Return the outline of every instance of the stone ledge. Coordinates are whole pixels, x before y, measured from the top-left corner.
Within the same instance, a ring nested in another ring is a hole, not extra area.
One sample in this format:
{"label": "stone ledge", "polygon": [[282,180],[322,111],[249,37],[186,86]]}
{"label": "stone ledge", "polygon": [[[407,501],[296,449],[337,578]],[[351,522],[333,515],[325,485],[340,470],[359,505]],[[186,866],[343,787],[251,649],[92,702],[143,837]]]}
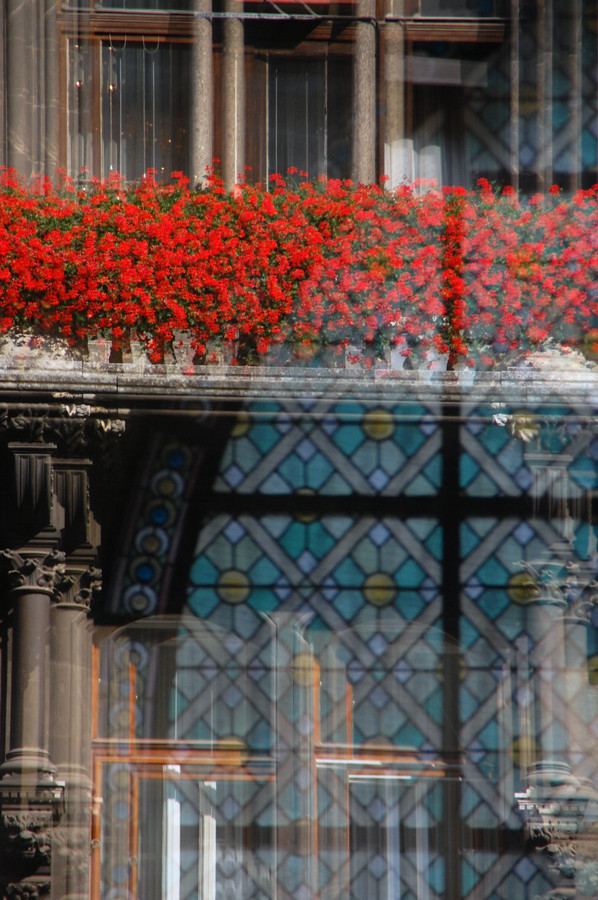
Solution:
{"label": "stone ledge", "polygon": [[488,371],[465,367],[450,372],[444,371],[436,356],[416,369],[399,369],[382,361],[367,368],[351,365],[346,367],[189,365],[189,354],[154,365],[136,348],[129,362],[115,363],[109,361],[109,341],[90,342],[87,355],[68,347],[65,342],[47,338],[33,342],[28,335],[2,339],[0,346],[0,395],[103,402],[111,406],[146,400],[171,405],[182,403],[187,407],[206,401],[226,400],[239,401],[263,399],[392,401],[421,400],[440,402],[507,402],[511,404],[553,399],[580,402],[598,411],[598,365],[585,359],[580,353],[552,350],[522,356],[510,366]]}

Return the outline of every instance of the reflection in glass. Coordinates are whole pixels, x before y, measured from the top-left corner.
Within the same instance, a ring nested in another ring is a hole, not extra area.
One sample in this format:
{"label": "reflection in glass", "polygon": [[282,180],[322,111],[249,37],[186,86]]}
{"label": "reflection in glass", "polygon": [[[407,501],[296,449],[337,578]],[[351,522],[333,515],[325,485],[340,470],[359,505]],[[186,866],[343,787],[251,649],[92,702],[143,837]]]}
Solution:
{"label": "reflection in glass", "polygon": [[[372,418],[364,407],[352,421],[291,421],[278,409],[252,423],[241,418],[222,459],[209,514],[201,520],[190,569],[185,614],[137,621],[110,634],[101,646],[96,783],[102,802],[103,850],[95,864],[96,884],[128,883],[139,897],[230,897],[339,900],[441,900],[593,900],[598,894],[598,696],[596,692],[597,556],[594,516],[596,439],[593,428],[550,408],[510,412],[497,420],[478,408],[460,422],[460,462],[455,504],[447,511],[440,501],[450,446],[439,420],[396,424],[394,416]],[[360,468],[364,498],[373,492],[367,475],[384,468],[398,493],[382,514],[334,509]],[[233,514],[226,504],[235,482],[247,489],[248,503]],[[286,511],[260,511],[260,496],[279,493]],[[400,503],[416,500],[421,515],[400,515]],[[443,555],[448,533],[457,549],[456,563]],[[304,492],[316,479],[329,488],[318,495]]]}

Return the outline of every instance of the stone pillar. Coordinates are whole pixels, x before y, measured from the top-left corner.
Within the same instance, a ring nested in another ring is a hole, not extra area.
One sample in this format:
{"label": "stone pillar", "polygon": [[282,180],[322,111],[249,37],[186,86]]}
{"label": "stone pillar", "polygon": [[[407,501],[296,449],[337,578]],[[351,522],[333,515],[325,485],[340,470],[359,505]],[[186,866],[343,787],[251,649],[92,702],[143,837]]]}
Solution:
{"label": "stone pillar", "polygon": [[194,39],[192,61],[191,86],[191,154],[190,167],[192,187],[205,181],[207,168],[213,163],[213,78],[212,37],[211,0],[193,0],[193,9],[195,13],[193,31]]}
{"label": "stone pillar", "polygon": [[[85,410],[66,408],[63,416],[49,417],[46,407],[40,407],[39,416],[7,418],[5,430],[29,436],[32,440],[5,443],[13,464],[11,487],[2,506],[3,539],[13,548],[1,552],[11,588],[12,636],[10,729],[7,756],[0,770],[0,896],[51,898],[55,900],[86,900],[88,892],[91,721],[91,639],[88,611],[92,595],[99,584],[99,572],[93,567],[100,535],[90,508],[88,482],[91,460],[67,454],[88,450]],[[59,443],[43,442],[51,433]],[[55,459],[60,445],[61,459]]]}
{"label": "stone pillar", "polygon": [[392,20],[384,23],[382,33],[384,89],[384,173],[389,179],[388,188],[393,189],[406,179],[405,164],[405,87],[404,26],[403,22],[391,21],[403,15],[404,4],[403,0],[386,0],[386,17]]}
{"label": "stone pillar", "polygon": [[91,462],[84,458],[66,458],[53,461],[54,493],[57,505],[63,510],[62,544],[68,553],[67,576],[63,581],[51,607],[50,707],[52,714],[49,749],[60,779],[65,785],[65,812],[53,833],[52,896],[56,900],[87,900],[89,892],[89,826],[92,788],[90,774],[91,769],[92,639],[89,612],[92,599],[101,586],[101,571],[93,566],[99,539],[96,523],[90,512],[88,478]]}
{"label": "stone pillar", "polygon": [[7,0],[4,15],[5,20],[6,122],[7,165],[26,178],[34,174],[45,174],[53,177],[56,171],[58,135],[57,120],[58,94],[57,24],[56,20],[57,0]]}
{"label": "stone pillar", "polygon": [[92,594],[100,585],[100,571],[91,567],[75,579],[72,590],[51,606],[51,707],[53,723],[50,740],[51,757],[58,769],[59,777],[65,786],[65,803],[64,814],[53,833],[52,896],[58,900],[87,900],[89,889],[89,826],[92,787],[90,778],[91,758],[91,731],[92,645],[91,622],[88,615],[89,604]]}
{"label": "stone pillar", "polygon": [[33,84],[34,73],[31,63],[31,43],[35,30],[32,26],[32,12],[31,5],[23,0],[7,0],[6,39],[6,58],[7,84],[6,99],[7,121],[7,165],[28,177],[31,173],[31,153],[33,144],[32,111],[34,97]]}
{"label": "stone pillar", "polygon": [[377,97],[376,80],[376,0],[358,0],[357,16],[364,21],[357,21],[356,27],[354,71],[353,148],[353,180],[357,183],[374,183],[376,179],[376,101]]}
{"label": "stone pillar", "polygon": [[[244,28],[242,20],[232,17],[224,19],[223,30],[222,76],[221,82],[222,98],[222,173],[225,186],[229,190],[244,175],[245,155],[245,71]],[[238,0],[225,0],[224,11],[229,14],[239,11],[242,7]]]}
{"label": "stone pillar", "polygon": [[520,137],[519,124],[519,116],[520,112],[519,105],[520,73],[519,52],[520,46],[519,39],[520,35],[519,20],[519,0],[510,0],[511,21],[514,25],[511,29],[509,70],[510,74],[510,93],[509,152],[511,185],[515,190],[519,190],[519,141]]}
{"label": "stone pillar", "polygon": [[8,564],[13,606],[13,633],[9,751],[0,771],[1,818],[0,823],[0,886],[5,892],[18,894],[28,885],[41,896],[48,895],[50,883],[51,829],[61,815],[64,788],[56,778],[56,769],[50,760],[48,744],[48,674],[50,635],[50,605],[58,580],[64,576],[64,555],[55,550],[44,556],[32,556],[26,551],[5,550],[0,556]]}
{"label": "stone pillar", "polygon": [[58,38],[56,17],[58,4],[57,0],[45,0],[44,11],[44,91],[43,104],[44,122],[43,139],[44,143],[42,156],[43,166],[43,172],[50,177],[54,177],[58,163],[58,75],[59,71],[58,58]]}

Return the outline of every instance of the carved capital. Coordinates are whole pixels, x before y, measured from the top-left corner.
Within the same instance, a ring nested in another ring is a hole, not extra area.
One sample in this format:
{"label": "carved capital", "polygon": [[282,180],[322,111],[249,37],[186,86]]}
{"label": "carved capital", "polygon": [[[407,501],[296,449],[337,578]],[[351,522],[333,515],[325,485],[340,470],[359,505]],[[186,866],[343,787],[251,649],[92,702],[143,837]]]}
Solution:
{"label": "carved capital", "polygon": [[10,585],[13,590],[26,587],[43,589],[52,595],[65,589],[66,583],[70,577],[66,574],[65,559],[65,554],[59,550],[54,550],[42,557],[23,555],[12,549],[0,550],[0,559],[8,569],[8,573]]}
{"label": "carved capital", "polygon": [[79,572],[68,572],[64,552],[55,550],[42,557],[22,555],[13,549],[0,550],[0,560],[8,570],[11,589],[16,590],[25,588],[40,589],[48,592],[54,602],[74,604],[88,609],[100,592],[102,584],[102,571],[93,565]]}
{"label": "carved capital", "polygon": [[60,604],[75,605],[87,609],[91,607],[99,595],[102,585],[102,573],[100,569],[94,566],[90,566],[80,573],[66,575],[64,581],[58,584],[54,596],[55,601]]}

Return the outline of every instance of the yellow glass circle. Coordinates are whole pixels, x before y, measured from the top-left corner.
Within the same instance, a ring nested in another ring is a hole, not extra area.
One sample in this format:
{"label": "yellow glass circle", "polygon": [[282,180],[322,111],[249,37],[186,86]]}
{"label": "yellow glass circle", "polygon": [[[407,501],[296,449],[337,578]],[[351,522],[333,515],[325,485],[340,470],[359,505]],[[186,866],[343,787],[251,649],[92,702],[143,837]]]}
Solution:
{"label": "yellow glass circle", "polygon": [[240,411],[237,415],[234,426],[231,431],[231,437],[236,438],[240,437],[246,434],[249,429],[251,422],[250,417],[247,411]]}
{"label": "yellow glass circle", "polygon": [[244,602],[247,598],[250,592],[250,585],[249,580],[246,574],[240,571],[233,569],[229,569],[221,574],[218,580],[218,593],[223,601],[233,604],[238,604]]}
{"label": "yellow glass circle", "polygon": [[178,487],[178,486],[174,479],[168,476],[164,476],[157,484],[156,487],[157,493],[163,496],[167,497],[175,493]]}
{"label": "yellow glass circle", "polygon": [[537,600],[540,595],[540,590],[537,584],[529,573],[525,572],[520,572],[513,575],[509,580],[507,590],[509,598],[520,605],[526,605]]}
{"label": "yellow glass circle", "polygon": [[[295,520],[304,524],[309,524],[317,519],[317,513],[305,511],[306,512],[296,512],[294,515]],[[315,491],[310,488],[304,487],[296,490],[296,495],[314,495]]]}
{"label": "yellow glass circle", "polygon": [[385,573],[378,572],[372,574],[367,577],[364,583],[364,594],[368,602],[379,607],[385,606],[391,603],[394,599],[396,595],[396,585],[392,577]]}
{"label": "yellow glass circle", "polygon": [[362,422],[362,428],[366,435],[373,440],[380,441],[385,440],[391,437],[394,431],[395,425],[394,419],[391,413],[384,409],[378,409],[367,412],[364,416]]}
{"label": "yellow glass circle", "polygon": [[248,757],[247,748],[243,740],[236,736],[232,735],[219,739],[217,743],[218,761],[226,766],[239,767],[245,764]]}

